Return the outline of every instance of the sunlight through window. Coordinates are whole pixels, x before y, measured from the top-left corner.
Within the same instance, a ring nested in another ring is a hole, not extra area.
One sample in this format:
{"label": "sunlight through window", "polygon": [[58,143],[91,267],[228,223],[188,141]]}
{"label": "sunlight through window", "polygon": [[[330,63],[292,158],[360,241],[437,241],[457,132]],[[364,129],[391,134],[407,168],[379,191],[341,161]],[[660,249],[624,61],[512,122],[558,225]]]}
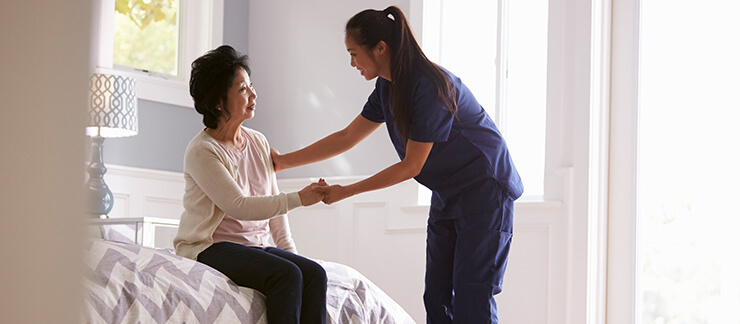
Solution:
{"label": "sunlight through window", "polygon": [[740,261],[737,250],[740,245],[740,213],[735,203],[740,192],[737,187],[740,182],[737,123],[740,118],[740,99],[737,94],[740,87],[740,44],[738,40],[740,3],[735,1],[709,0],[701,2],[662,0],[643,0],[642,4],[641,35],[638,190],[639,252],[638,319],[644,324],[705,323],[709,324],[740,323]]}
{"label": "sunlight through window", "polygon": [[178,53],[179,31],[178,25],[179,11],[179,1],[173,0],[158,0],[142,1],[116,0],[114,26],[114,40],[113,63],[120,66],[124,66],[136,69],[173,75],[178,75]]}

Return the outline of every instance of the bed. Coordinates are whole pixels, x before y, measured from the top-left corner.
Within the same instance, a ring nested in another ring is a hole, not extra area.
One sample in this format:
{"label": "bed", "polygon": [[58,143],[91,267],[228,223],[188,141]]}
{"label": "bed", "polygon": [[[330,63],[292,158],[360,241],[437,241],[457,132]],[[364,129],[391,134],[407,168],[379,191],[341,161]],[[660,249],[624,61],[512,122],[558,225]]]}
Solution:
{"label": "bed", "polygon": [[[92,238],[86,245],[84,283],[86,295],[83,305],[83,320],[87,323],[231,323],[267,324],[264,296],[255,290],[238,286],[224,275],[204,264],[175,255],[171,249],[156,249],[133,244]],[[326,270],[328,279],[327,302],[327,323],[374,323],[390,324],[401,323],[414,323],[410,316],[393,300],[373,283],[353,268],[337,263],[317,260]]]}

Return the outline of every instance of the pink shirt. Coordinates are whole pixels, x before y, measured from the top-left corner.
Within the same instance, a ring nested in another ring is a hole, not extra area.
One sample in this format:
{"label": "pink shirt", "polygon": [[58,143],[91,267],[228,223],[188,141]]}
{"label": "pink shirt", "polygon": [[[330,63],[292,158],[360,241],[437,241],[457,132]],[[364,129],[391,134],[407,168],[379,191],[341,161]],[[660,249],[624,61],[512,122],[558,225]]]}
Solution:
{"label": "pink shirt", "polygon": [[[271,193],[268,178],[268,173],[259,149],[253,140],[244,129],[240,130],[246,141],[244,147],[239,150],[233,148],[220,142],[219,143],[238,168],[238,172],[236,181],[246,195],[253,196],[265,196]],[[212,237],[215,243],[224,241],[238,243],[250,246],[264,247],[271,246],[270,239],[269,220],[253,221],[245,221],[236,219],[226,214],[223,220],[215,230]]]}

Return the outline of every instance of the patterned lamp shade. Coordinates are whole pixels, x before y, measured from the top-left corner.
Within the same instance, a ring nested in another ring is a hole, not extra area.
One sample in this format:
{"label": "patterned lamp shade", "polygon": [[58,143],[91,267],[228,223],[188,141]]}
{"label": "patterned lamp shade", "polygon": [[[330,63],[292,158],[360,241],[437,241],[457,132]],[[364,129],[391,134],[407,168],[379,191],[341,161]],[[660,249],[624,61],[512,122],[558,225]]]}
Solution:
{"label": "patterned lamp shade", "polygon": [[114,75],[102,74],[92,74],[90,78],[89,106],[88,107],[88,121],[86,129],[86,134],[92,136],[97,135],[105,138],[134,136],[138,133],[138,115],[136,89],[136,80],[132,78]]}

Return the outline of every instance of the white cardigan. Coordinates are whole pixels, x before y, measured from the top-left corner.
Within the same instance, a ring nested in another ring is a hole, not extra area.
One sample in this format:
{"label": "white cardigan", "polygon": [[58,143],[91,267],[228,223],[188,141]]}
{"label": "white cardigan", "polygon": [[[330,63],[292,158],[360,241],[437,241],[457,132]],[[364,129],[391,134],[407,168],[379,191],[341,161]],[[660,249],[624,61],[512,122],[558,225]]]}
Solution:
{"label": "white cardigan", "polygon": [[288,211],[301,205],[298,192],[286,193],[279,192],[268,143],[264,135],[254,130],[242,126],[255,141],[263,156],[272,192],[270,196],[246,196],[235,181],[238,168],[217,141],[203,130],[193,138],[186,149],[184,161],[185,193],[183,199],[184,208],[177,234],[174,239],[176,254],[196,261],[198,254],[213,244],[213,233],[224,217],[225,213],[239,220],[263,220],[270,219],[269,225],[272,237],[277,247],[290,252],[297,253],[290,231],[287,216]]}

